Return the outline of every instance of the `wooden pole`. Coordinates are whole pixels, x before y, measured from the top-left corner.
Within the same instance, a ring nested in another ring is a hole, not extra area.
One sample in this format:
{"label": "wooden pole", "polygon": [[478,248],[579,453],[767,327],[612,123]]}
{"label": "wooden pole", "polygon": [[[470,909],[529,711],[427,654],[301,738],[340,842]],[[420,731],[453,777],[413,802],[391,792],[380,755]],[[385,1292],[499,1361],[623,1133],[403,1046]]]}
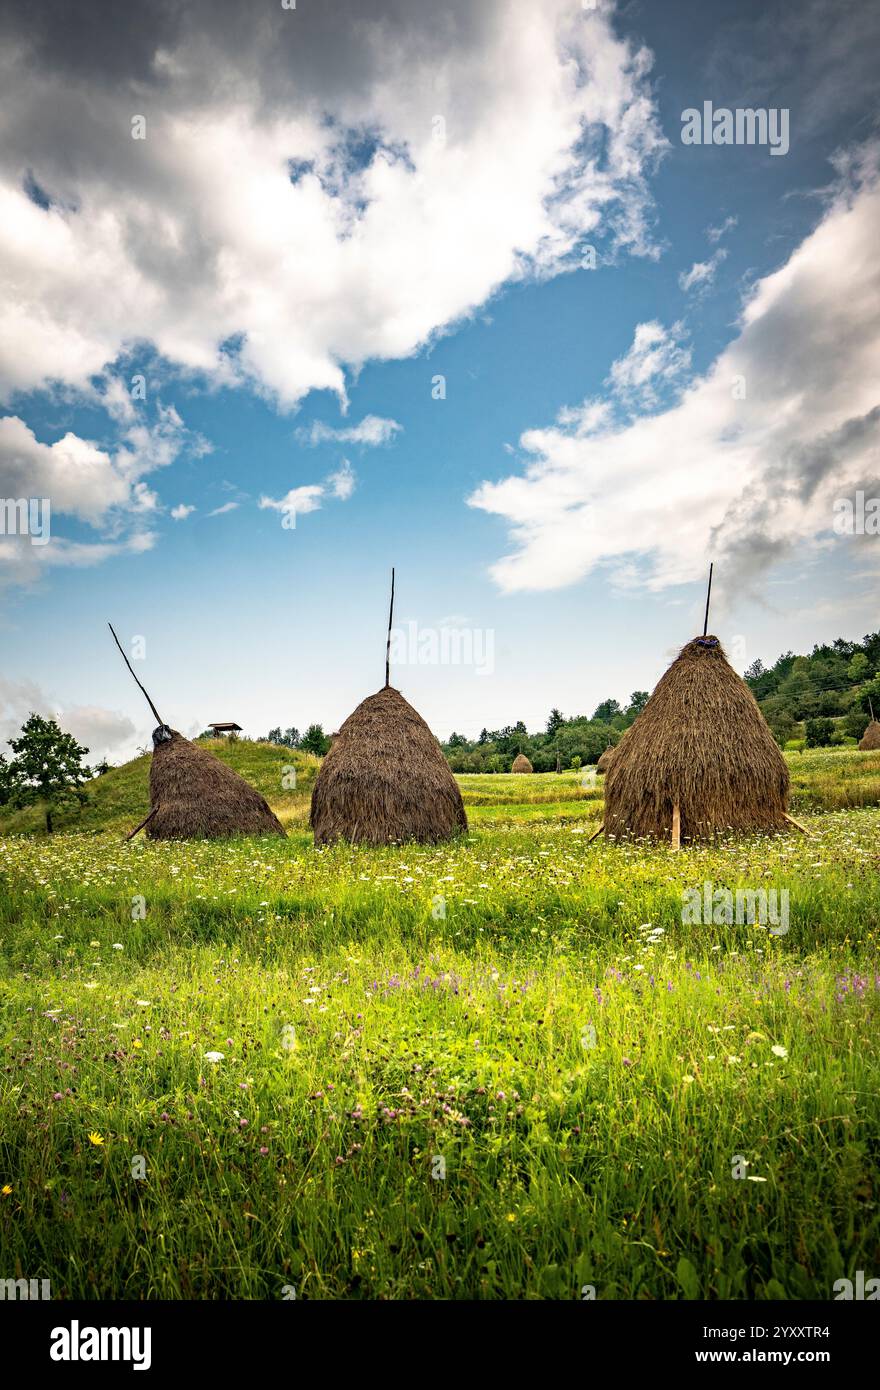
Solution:
{"label": "wooden pole", "polygon": [[681,849],[681,832],[680,809],[679,803],[675,802],[673,807],[672,818],[672,848],[677,851]]}
{"label": "wooden pole", "polygon": [[129,834],[125,838],[124,842],[128,842],[136,836],[150,822],[157,812],[159,808],[157,807],[153,808],[144,820]]}
{"label": "wooden pole", "polygon": [[602,832],[604,829],[604,820],[598,828],[589,838],[587,842],[588,845],[592,843]]}
{"label": "wooden pole", "polygon": [[390,648],[393,614],[395,570],[393,566],[392,569],[391,596],[389,614],[388,631],[386,649],[386,675],[385,686],[388,687],[390,683]]}
{"label": "wooden pole", "polygon": [[145,688],[137,677],[127,657],[111,624],[108,622],[113,637],[126,665],[140,689],[145,696],[158,725],[162,726],[163,722],[150,697]]}
{"label": "wooden pole", "polygon": [[712,577],[714,562],[711,562],[710,568],[706,604],[704,623],[703,637],[707,636],[709,609],[712,581]]}
{"label": "wooden pole", "polygon": [[787,813],[784,813],[785,819],[802,833],[808,835],[809,833],[803,825]]}

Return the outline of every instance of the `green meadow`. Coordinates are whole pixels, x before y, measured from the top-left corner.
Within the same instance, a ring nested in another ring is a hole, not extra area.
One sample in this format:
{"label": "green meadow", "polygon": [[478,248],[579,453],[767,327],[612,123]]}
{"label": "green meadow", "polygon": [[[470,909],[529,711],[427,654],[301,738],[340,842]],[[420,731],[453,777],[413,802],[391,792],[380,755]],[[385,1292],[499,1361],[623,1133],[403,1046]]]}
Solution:
{"label": "green meadow", "polygon": [[[443,847],[314,850],[306,821],[316,761],[266,745],[238,743],[217,750],[262,789],[288,829],[288,839],[153,844],[122,839],[147,811],[147,758],[110,772],[89,787],[90,802],[46,838],[38,808],[0,820],[0,1277],[49,1278],[54,1298],[597,1299],[831,1299],[835,1279],[880,1271],[880,755],[833,749],[790,755],[794,812],[808,833],[734,838],[677,854],[665,846],[587,841],[602,817],[602,788],[574,774],[461,776],[471,833]],[[785,930],[762,922],[682,921],[683,893],[718,889],[788,892]],[[282,791],[282,769],[294,764],[298,786]]]}

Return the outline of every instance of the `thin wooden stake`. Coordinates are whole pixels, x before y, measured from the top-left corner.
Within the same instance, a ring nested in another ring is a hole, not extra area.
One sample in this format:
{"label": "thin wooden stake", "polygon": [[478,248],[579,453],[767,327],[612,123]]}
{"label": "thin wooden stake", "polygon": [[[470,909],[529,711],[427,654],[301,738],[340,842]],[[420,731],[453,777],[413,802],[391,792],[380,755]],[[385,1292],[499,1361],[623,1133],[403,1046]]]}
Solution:
{"label": "thin wooden stake", "polygon": [[392,579],[387,641],[386,648],[386,675],[385,686],[388,687],[390,683],[390,649],[393,614],[395,570],[392,566]]}
{"label": "thin wooden stake", "polygon": [[681,849],[681,828],[680,807],[678,801],[673,805],[672,820],[672,848],[677,851]]}
{"label": "thin wooden stake", "polygon": [[145,688],[137,677],[127,657],[111,624],[108,622],[113,637],[127,667],[144,695],[159,726],[163,726],[163,722],[157,710]]}
{"label": "thin wooden stake", "polygon": [[805,826],[804,826],[794,818],[786,812],[784,816],[786,820],[804,834],[808,835],[809,833]]}
{"label": "thin wooden stake", "polygon": [[125,838],[125,843],[134,838],[152,819],[158,811],[159,807],[153,808],[144,820],[129,834]]}
{"label": "thin wooden stake", "polygon": [[704,638],[707,634],[709,609],[712,581],[712,577],[714,562],[711,562],[710,567],[705,614],[703,636]]}
{"label": "thin wooden stake", "polygon": [[589,838],[587,842],[588,845],[594,841],[602,832],[604,829],[605,822],[603,821],[598,828]]}

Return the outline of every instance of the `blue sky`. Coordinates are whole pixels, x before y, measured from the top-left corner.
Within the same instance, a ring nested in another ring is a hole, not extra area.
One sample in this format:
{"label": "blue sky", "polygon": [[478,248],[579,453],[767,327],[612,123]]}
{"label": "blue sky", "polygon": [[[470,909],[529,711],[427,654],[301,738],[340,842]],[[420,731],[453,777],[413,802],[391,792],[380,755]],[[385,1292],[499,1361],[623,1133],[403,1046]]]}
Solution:
{"label": "blue sky", "polygon": [[[854,5],[580,5],[492,0],[478,18],[452,4],[443,27],[429,5],[305,6],[228,36],[198,4],[167,33],[159,11],[134,41],[96,6],[69,15],[90,39],[33,32],[11,12],[5,19],[0,275],[11,288],[0,324],[0,494],[52,498],[52,541],[0,538],[0,737],[35,707],[55,711],[98,754],[118,761],[146,741],[152,720],[110,641],[105,622],[146,645],[138,670],[166,721],[190,734],[210,720],[236,719],[254,736],[276,724],[332,728],[382,682],[390,565],[397,566],[396,623],[493,637],[492,667],[399,661],[393,679],[441,737],[522,720],[539,728],[554,704],[571,715],[654,684],[675,649],[697,630],[709,560],[716,562],[713,623],[738,665],[877,627],[878,538],[832,536],[831,499],[877,486],[877,176],[876,113],[871,101],[871,9]],[[791,148],[681,144],[681,112],[708,99],[716,106],[788,109]],[[131,114],[146,112],[146,141],[130,140]],[[147,399],[131,399],[131,378],[143,373]],[[295,502],[296,528],[282,526],[284,499]],[[742,374],[747,394],[731,406],[732,380]]]}

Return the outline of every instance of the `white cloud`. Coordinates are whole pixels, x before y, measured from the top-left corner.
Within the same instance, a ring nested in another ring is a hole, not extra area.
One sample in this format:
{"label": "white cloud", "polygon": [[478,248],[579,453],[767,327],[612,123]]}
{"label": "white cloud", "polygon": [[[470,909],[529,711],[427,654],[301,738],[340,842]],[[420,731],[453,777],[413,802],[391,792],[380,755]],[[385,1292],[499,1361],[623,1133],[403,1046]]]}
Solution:
{"label": "white cloud", "polygon": [[724,248],[719,248],[707,261],[694,263],[687,272],[682,272],[678,278],[678,283],[681,290],[688,294],[693,289],[701,290],[706,289],[713,281],[718,268],[721,263],[726,257],[727,253]]}
{"label": "white cloud", "polygon": [[757,283],[745,304],[737,335],[704,374],[693,379],[677,404],[660,412],[620,423],[604,401],[567,412],[553,427],[527,431],[520,444],[532,458],[524,473],[480,485],[468,503],[505,519],[515,548],[491,568],[503,590],[546,590],[572,583],[604,563],[618,582],[659,590],[703,577],[710,553],[723,557],[728,585],[750,586],[770,566],[790,553],[842,542],[831,540],[833,498],[877,484],[880,429],[880,263],[876,255],[876,228],[880,221],[878,150],[870,149],[839,164],[845,178],[818,225],[780,269]]}
{"label": "white cloud", "polygon": [[5,747],[10,737],[17,737],[29,714],[36,713],[46,718],[54,718],[65,732],[71,733],[78,742],[89,749],[92,762],[131,743],[136,731],[131,719],[119,712],[96,706],[77,706],[61,707],[33,681],[13,681],[0,677],[0,750],[9,756],[9,750]]}
{"label": "white cloud", "polygon": [[337,472],[329,474],[322,484],[303,485],[292,489],[281,499],[273,499],[264,495],[259,500],[258,506],[262,509],[271,509],[295,516],[304,515],[321,509],[322,500],[329,497],[342,501],[350,499],[356,484],[356,476],[349,462],[346,458]]}
{"label": "white cloud", "polygon": [[706,234],[709,241],[714,244],[718,243],[723,236],[738,225],[738,217],[731,215],[725,218],[721,224],[707,228]]}
{"label": "white cloud", "polygon": [[[144,519],[159,511],[159,498],[143,479],[146,474],[171,465],[192,439],[175,408],[157,404],[151,421],[134,419],[133,424],[117,402],[122,400],[111,379],[99,397],[117,421],[126,423],[113,453],[69,431],[53,444],[44,444],[18,415],[0,416],[0,498],[48,498],[51,512],[50,541],[44,546],[33,546],[25,536],[0,538],[0,576],[6,582],[29,583],[39,576],[47,566],[93,565],[112,556],[151,548],[156,536],[143,530]],[[65,518],[73,518],[102,533],[100,541],[73,542],[60,533]]]}
{"label": "white cloud", "polygon": [[179,504],[171,509],[170,514],[173,520],[177,521],[186,520],[196,509],[193,505],[183,504]]}
{"label": "white cloud", "polygon": [[356,478],[349,461],[344,459],[340,468],[337,472],[329,475],[326,481],[332,492],[333,496],[342,501],[348,500],[353,493],[356,483]]}
{"label": "white cloud", "polygon": [[314,421],[310,429],[297,431],[297,436],[300,441],[315,445],[326,442],[342,442],[370,446],[377,446],[389,443],[402,428],[398,422],[373,415],[367,415],[360,423],[354,426],[336,429],[318,421]]}
{"label": "white cloud", "polygon": [[[314,388],[345,394],[344,366],[407,355],[483,304],[503,282],[574,268],[584,238],[638,254],[653,254],[647,176],[665,146],[648,84],[650,56],[615,36],[612,6],[586,12],[568,0],[482,0],[479,7],[456,0],[446,6],[394,6],[390,16],[342,6],[305,19],[279,8],[245,22],[235,8],[188,6],[170,22],[168,7],[142,6],[139,28],[112,63],[113,26],[94,28],[95,44],[66,42],[64,23],[8,37],[0,56],[4,105],[0,128],[0,396],[57,381],[83,389],[134,341],[150,342],[168,361],[222,383],[248,381],[289,408]],[[132,422],[119,383],[107,387],[107,405]],[[51,202],[42,208],[25,191],[29,169]],[[146,112],[146,140],[129,139],[132,113]]]}
{"label": "white cloud", "polygon": [[236,501],[231,501],[218,507],[207,513],[207,517],[214,517],[224,515],[230,513],[239,507],[240,503]]}
{"label": "white cloud", "polygon": [[649,408],[656,404],[658,397],[658,388],[676,382],[690,368],[691,352],[679,345],[685,331],[681,323],[675,323],[669,331],[657,321],[650,321],[636,326],[632,346],[624,356],[613,363],[605,382],[620,399],[633,407]]}

